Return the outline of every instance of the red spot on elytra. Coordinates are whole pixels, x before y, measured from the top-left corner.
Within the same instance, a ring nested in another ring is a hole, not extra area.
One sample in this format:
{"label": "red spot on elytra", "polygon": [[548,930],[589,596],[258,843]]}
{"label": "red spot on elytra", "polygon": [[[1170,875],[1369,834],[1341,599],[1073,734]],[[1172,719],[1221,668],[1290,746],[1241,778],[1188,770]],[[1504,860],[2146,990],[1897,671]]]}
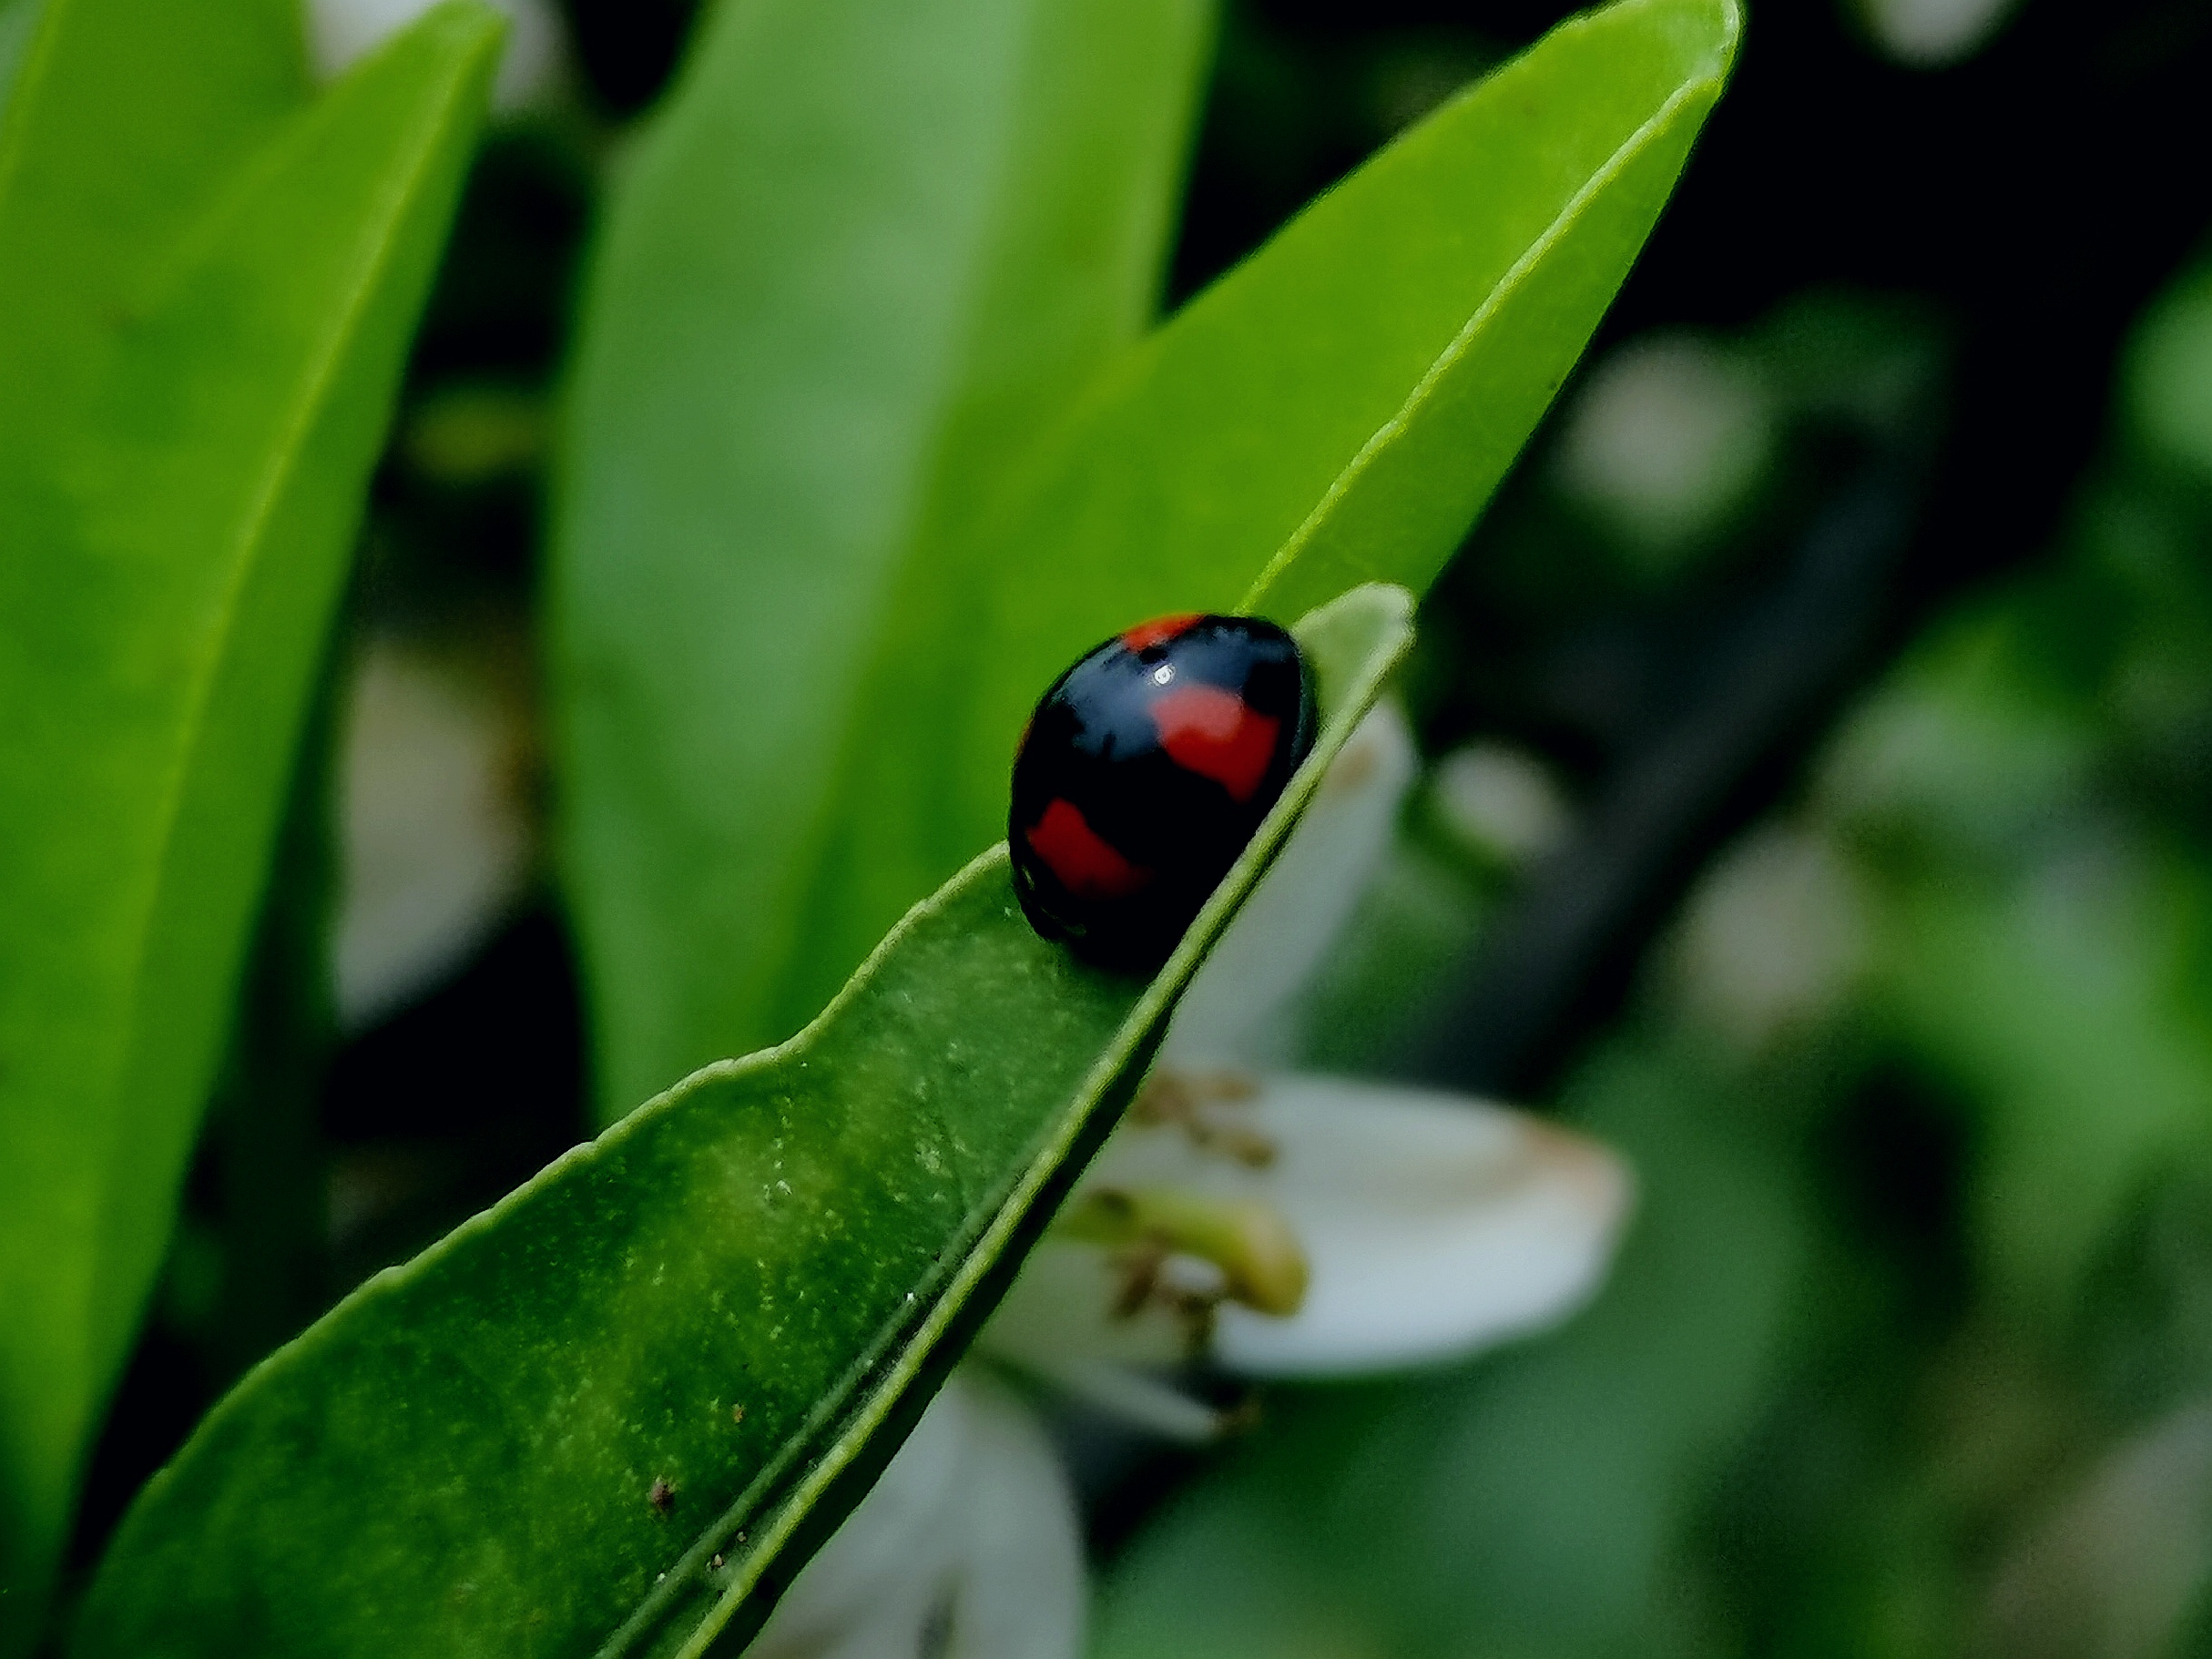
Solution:
{"label": "red spot on elytra", "polygon": [[1213,687],[1192,684],[1154,700],[1149,707],[1165,749],[1179,767],[1218,782],[1239,802],[1250,799],[1273,759],[1279,722],[1251,708],[1242,697]]}
{"label": "red spot on elytra", "polygon": [[1152,619],[1126,630],[1121,636],[1123,644],[1133,651],[1141,651],[1175,638],[1200,620],[1202,613],[1177,613]]}
{"label": "red spot on elytra", "polygon": [[1111,899],[1127,896],[1148,885],[1154,873],[1149,868],[1134,864],[1092,830],[1079,809],[1063,798],[1051,799],[1037,823],[1024,832],[1028,844],[1070,892],[1083,899]]}

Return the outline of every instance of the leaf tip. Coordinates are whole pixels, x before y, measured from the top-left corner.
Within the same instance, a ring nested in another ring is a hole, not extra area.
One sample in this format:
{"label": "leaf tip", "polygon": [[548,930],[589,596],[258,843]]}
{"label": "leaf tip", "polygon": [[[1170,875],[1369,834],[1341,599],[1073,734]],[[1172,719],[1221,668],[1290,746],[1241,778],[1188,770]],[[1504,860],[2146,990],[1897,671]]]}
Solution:
{"label": "leaf tip", "polygon": [[455,48],[475,52],[489,50],[504,43],[510,27],[506,14],[485,0],[441,0],[424,15],[418,26],[425,36],[442,36],[453,42]]}

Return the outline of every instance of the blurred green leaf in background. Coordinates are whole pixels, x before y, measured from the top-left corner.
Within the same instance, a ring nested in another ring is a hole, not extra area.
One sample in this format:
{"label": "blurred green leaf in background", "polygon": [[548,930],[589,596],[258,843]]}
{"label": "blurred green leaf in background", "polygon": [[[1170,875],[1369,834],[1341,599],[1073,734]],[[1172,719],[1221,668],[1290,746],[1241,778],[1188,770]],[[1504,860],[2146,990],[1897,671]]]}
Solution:
{"label": "blurred green leaf in background", "polygon": [[[700,1064],[788,1036],[860,960],[797,983],[792,968],[811,949],[806,904],[842,750],[855,724],[887,716],[864,683],[908,552],[932,519],[964,521],[1032,432],[1144,328],[1152,305],[1208,18],[1201,0],[941,0],[892,11],[858,1],[741,0],[714,15],[616,193],[586,285],[556,510],[553,609],[571,887],[596,967],[592,982],[602,1104],[614,1116]],[[969,661],[987,643],[963,627],[931,648]],[[892,918],[936,882],[901,895]]]}
{"label": "blurred green leaf in background", "polygon": [[4,114],[9,92],[38,15],[39,0],[0,0],[0,114]]}
{"label": "blurred green leaf in background", "polygon": [[167,1242],[183,1167],[233,1017],[232,998],[362,504],[419,306],[472,148],[498,24],[472,5],[447,5],[335,89],[310,97],[294,10],[276,2],[209,8],[161,0],[50,0],[26,44],[0,128],[0,610],[9,620],[0,642],[0,1649],[27,1645],[100,1410],[124,1359]]}

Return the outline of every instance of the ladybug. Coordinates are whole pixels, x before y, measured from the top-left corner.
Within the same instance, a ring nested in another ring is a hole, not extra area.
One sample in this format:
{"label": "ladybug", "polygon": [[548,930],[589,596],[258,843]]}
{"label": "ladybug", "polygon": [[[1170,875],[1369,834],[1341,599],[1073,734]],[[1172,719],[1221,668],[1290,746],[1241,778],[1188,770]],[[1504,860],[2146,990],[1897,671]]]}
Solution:
{"label": "ladybug", "polygon": [[1015,892],[1033,928],[1103,967],[1147,972],[1160,965],[1250,839],[1311,747],[1318,726],[1312,677],[1293,638],[1279,626],[1252,617],[1190,613],[1158,617],[1099,644],[1057,678],[1041,699],[1019,744],[1014,766],[1008,833]]}

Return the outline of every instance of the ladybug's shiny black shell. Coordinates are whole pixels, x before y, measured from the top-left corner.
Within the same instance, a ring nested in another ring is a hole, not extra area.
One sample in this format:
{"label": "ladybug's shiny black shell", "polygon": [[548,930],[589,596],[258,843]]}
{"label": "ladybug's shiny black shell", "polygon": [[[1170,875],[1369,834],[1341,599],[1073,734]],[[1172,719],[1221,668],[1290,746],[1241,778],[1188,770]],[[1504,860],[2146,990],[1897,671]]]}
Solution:
{"label": "ladybug's shiny black shell", "polygon": [[1316,721],[1312,678],[1292,637],[1273,624],[1249,617],[1190,614],[1157,618],[1106,641],[1079,659],[1045,692],[1024,736],[1014,766],[1009,834],[1015,891],[1034,928],[1102,965],[1147,972],[1162,962],[1272,807],[1313,742]]}

